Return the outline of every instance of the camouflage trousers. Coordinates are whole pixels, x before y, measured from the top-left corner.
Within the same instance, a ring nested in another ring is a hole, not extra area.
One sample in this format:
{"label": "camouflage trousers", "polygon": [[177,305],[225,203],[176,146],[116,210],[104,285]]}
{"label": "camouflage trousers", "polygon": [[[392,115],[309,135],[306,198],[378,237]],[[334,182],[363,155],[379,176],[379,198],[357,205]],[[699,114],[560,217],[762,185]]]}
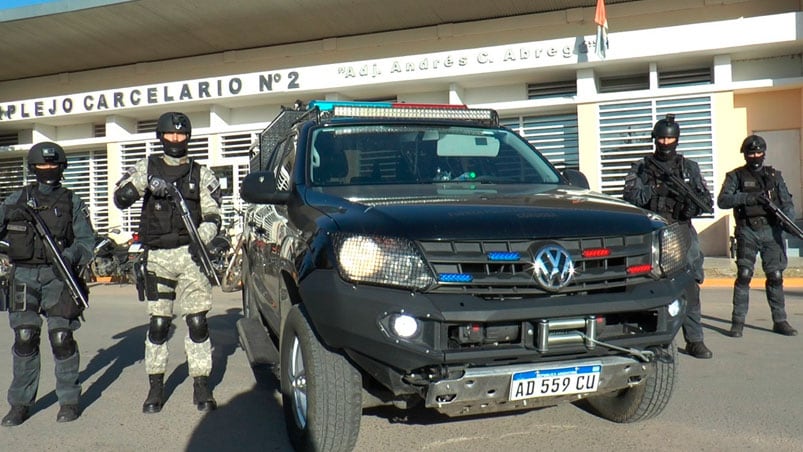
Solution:
{"label": "camouflage trousers", "polygon": [[[211,284],[196,263],[192,260],[186,245],[172,249],[148,250],[147,271],[154,274],[158,280],[157,288],[159,295],[159,300],[147,302],[149,316],[174,317],[174,307],[182,317],[192,314],[207,312],[212,309]],[[211,342],[209,338],[199,343],[193,342],[187,331],[184,343],[190,377],[210,376],[212,365]],[[154,344],[146,337],[145,344],[145,365],[148,374],[165,374],[169,354],[167,342],[160,344]]]}

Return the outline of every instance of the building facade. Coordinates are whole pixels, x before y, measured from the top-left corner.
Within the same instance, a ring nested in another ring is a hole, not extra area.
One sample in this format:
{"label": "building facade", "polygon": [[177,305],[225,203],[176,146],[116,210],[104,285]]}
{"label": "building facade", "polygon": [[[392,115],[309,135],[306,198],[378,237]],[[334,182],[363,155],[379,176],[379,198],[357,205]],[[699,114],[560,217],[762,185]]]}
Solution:
{"label": "building facade", "polygon": [[[762,134],[769,143],[767,163],[782,170],[795,201],[798,219],[803,217],[800,134],[803,127],[803,2],[779,0],[685,0],[670,2],[648,0],[610,4],[606,10],[610,27],[604,56],[598,56],[594,6],[314,41],[5,81],[0,82],[0,198],[28,179],[25,154],[32,143],[47,140],[58,141],[68,152],[67,184],[79,192],[89,204],[97,230],[121,227],[125,236],[135,229],[138,222],[137,208],[121,212],[110,202],[115,183],[133,161],[160,150],[154,133],[156,118],[166,110],[188,113],[194,126],[189,155],[213,168],[222,181],[227,221],[237,217],[239,182],[249,170],[249,153],[259,133],[284,106],[291,106],[297,100],[391,100],[414,103],[452,103],[497,109],[503,122],[527,138],[559,168],[578,168],[586,174],[593,190],[619,196],[630,164],[653,150],[650,135],[653,122],[674,113],[682,129],[679,151],[698,162],[710,189],[716,197],[726,172],[744,163],[738,145],[750,133]],[[716,210],[710,217],[695,220],[707,256],[726,256],[733,222],[729,211]]]}

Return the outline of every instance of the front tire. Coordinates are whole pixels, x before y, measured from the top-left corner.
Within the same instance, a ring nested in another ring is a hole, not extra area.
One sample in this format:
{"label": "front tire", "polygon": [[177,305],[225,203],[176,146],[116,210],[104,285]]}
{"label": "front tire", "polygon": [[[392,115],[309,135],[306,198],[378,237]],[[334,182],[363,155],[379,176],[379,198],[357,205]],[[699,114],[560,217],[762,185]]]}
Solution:
{"label": "front tire", "polygon": [[362,386],[360,374],[343,355],[331,351],[321,344],[312,328],[303,308],[297,305],[289,311],[281,341],[281,387],[288,434],[296,450],[303,451],[351,451],[356,444],[362,411]]}
{"label": "front tire", "polygon": [[678,354],[675,344],[671,344],[661,351],[664,352],[650,363],[651,371],[645,381],[634,387],[609,394],[589,397],[586,401],[592,412],[603,418],[620,423],[631,423],[652,418],[662,412],[670,399],[674,387]]}

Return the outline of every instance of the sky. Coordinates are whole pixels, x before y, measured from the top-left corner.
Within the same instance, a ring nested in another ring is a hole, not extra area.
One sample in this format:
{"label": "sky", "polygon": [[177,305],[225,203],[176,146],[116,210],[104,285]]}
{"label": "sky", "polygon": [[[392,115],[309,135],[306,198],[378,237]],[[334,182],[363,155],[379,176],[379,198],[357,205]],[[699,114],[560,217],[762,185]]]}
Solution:
{"label": "sky", "polygon": [[0,3],[0,10],[11,9],[21,7],[54,2],[59,0],[2,0]]}

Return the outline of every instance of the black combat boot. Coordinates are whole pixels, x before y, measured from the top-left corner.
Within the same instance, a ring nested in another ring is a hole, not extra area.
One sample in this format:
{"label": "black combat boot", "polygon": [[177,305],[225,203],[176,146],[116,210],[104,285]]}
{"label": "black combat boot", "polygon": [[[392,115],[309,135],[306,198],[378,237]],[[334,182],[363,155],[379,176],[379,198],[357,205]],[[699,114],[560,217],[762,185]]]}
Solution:
{"label": "black combat boot", "polygon": [[10,410],[8,414],[2,419],[2,426],[16,426],[21,424],[27,420],[29,416],[29,407],[20,405],[12,405]]}
{"label": "black combat boot", "polygon": [[738,338],[743,336],[743,333],[744,323],[742,322],[733,321],[731,327],[729,335],[734,338]]}
{"label": "black combat boot", "polygon": [[791,326],[788,322],[784,320],[785,321],[775,322],[773,326],[773,331],[779,334],[787,336],[796,336],[799,332]]}
{"label": "black combat boot", "polygon": [[149,374],[150,389],[147,397],[143,405],[143,413],[156,413],[160,412],[164,403],[164,374]]}
{"label": "black combat boot", "polygon": [[213,397],[212,392],[208,384],[208,377],[204,376],[197,377],[194,377],[193,390],[194,388],[193,397],[193,403],[196,404],[199,411],[206,412],[216,409],[217,405]]}
{"label": "black combat boot", "polygon": [[80,406],[70,404],[61,406],[59,411],[57,415],[57,422],[70,422],[75,420],[80,417]]}
{"label": "black combat boot", "polygon": [[702,341],[697,342],[691,342],[687,343],[686,347],[686,351],[689,355],[699,359],[708,359],[712,358],[712,353],[705,345]]}

